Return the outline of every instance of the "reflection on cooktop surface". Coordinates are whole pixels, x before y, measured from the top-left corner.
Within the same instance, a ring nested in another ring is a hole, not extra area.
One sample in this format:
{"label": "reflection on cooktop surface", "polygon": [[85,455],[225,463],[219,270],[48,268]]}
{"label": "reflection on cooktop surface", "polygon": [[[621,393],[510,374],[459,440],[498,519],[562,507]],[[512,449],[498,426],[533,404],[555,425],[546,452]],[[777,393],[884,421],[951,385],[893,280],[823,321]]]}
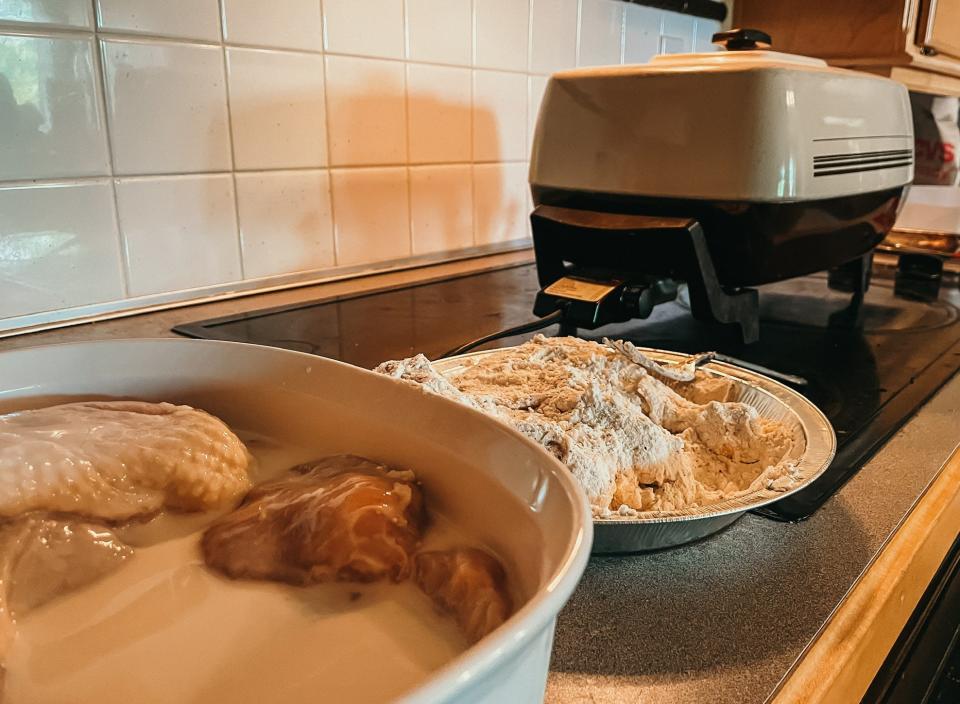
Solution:
{"label": "reflection on cooktop surface", "polygon": [[[810,512],[862,464],[869,455],[960,367],[960,294],[956,279],[945,279],[937,300],[926,302],[895,297],[892,271],[877,267],[870,289],[861,301],[829,289],[824,273],[760,287],[761,333],[758,343],[745,346],[735,334],[693,320],[683,298],[657,307],[651,318],[580,333],[584,338],[623,337],[641,345],[686,352],[714,350],[809,379],[809,386],[801,389],[829,418],[838,434],[839,454],[829,473],[812,488],[772,505],[771,511],[781,518],[799,518]],[[177,331],[191,336],[265,344],[312,353],[371,368],[382,361],[422,353],[431,358],[472,339],[531,320],[533,300],[539,288],[533,264],[354,296],[267,310],[181,326]],[[489,346],[517,344],[520,338],[506,338]],[[544,331],[555,335],[556,327]]]}

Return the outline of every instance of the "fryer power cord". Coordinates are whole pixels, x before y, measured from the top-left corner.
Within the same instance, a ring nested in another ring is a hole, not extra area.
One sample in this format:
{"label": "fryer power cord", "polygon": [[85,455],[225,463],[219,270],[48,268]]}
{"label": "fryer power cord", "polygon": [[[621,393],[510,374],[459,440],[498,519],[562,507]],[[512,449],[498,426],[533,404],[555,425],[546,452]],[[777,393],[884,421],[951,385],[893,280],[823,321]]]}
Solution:
{"label": "fryer power cord", "polygon": [[562,322],[564,314],[564,309],[560,308],[538,320],[502,330],[474,340],[446,352],[438,357],[441,359],[465,353],[479,346],[503,338],[533,332]]}

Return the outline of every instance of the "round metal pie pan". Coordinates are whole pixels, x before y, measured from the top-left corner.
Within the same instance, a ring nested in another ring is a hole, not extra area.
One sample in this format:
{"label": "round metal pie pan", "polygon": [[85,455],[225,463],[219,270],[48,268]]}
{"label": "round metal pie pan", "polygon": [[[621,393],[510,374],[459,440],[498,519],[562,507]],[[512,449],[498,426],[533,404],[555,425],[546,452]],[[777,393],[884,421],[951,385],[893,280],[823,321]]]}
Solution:
{"label": "round metal pie pan", "polygon": [[[651,551],[680,545],[706,537],[728,526],[749,511],[782,499],[806,487],[826,470],[836,453],[836,436],[828,419],[814,404],[793,389],[760,374],[727,363],[711,362],[700,368],[708,374],[731,379],[735,386],[729,401],[739,401],[754,407],[762,417],[780,421],[802,434],[805,444],[795,457],[800,481],[787,491],[759,490],[709,505],[666,512],[650,512],[627,517],[594,518],[594,540],[592,552],[598,554]],[[502,354],[502,349],[470,353],[434,362],[433,367],[446,376],[452,377],[476,360]],[[653,359],[664,362],[682,362],[689,355],[657,349],[638,347],[641,352]]]}

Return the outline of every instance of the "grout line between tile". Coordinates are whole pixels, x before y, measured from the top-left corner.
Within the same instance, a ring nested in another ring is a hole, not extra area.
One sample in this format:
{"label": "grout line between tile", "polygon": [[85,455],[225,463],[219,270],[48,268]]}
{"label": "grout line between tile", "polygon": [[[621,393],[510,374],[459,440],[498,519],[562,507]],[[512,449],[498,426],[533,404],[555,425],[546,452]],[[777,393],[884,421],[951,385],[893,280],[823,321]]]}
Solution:
{"label": "grout line between tile", "polygon": [[626,60],[627,52],[627,7],[625,4],[620,10],[620,61],[621,65]]}
{"label": "grout line between tile", "polygon": [[0,36],[26,37],[33,38],[55,38],[77,40],[88,39],[96,33],[96,29],[84,28],[71,28],[46,25],[0,25]]}
{"label": "grout line between tile", "polygon": [[[406,58],[386,57],[344,52],[331,52],[323,50],[287,47],[272,45],[260,45],[222,40],[218,42],[182,37],[130,33],[116,30],[92,30],[88,29],[75,31],[43,25],[31,26],[22,28],[14,26],[0,26],[0,36],[23,36],[37,38],[57,38],[74,39],[95,34],[105,41],[129,43],[199,46],[210,48],[225,47],[229,49],[239,49],[282,53],[339,56],[372,60],[418,64],[509,73],[550,76],[550,72],[536,72],[529,68],[523,69],[477,66],[475,60],[468,64],[437,61],[422,61]],[[475,56],[475,41],[471,41],[474,47],[472,52]],[[475,22],[472,27],[472,33],[475,33]]]}
{"label": "grout line between tile", "polygon": [[[476,74],[476,69],[471,67],[470,76],[470,105],[468,121],[469,125],[469,159],[471,210],[471,243],[476,246],[478,238],[478,227],[475,168],[474,170],[475,159],[476,105],[476,92],[475,88]],[[472,0],[470,19],[471,24],[470,37],[472,62],[475,63],[476,49],[476,14],[475,10],[476,0]]]}
{"label": "grout line between tile", "polygon": [[402,29],[403,33],[403,60],[408,63],[411,53],[410,49],[409,30],[408,0],[403,0],[402,17],[402,21],[403,25]]}
{"label": "grout line between tile", "polygon": [[237,169],[233,171],[220,170],[191,172],[162,172],[147,174],[104,174],[84,176],[70,176],[28,179],[0,180],[0,188],[35,187],[63,185],[75,185],[106,180],[125,181],[138,181],[158,179],[190,178],[236,174],[300,172],[323,171],[345,171],[371,169],[442,167],[527,163],[529,159],[495,159],[471,161],[391,163],[378,164],[255,168]]}
{"label": "grout line between tile", "polygon": [[578,0],[577,5],[576,34],[575,56],[574,67],[579,67],[581,64],[581,46],[582,24],[583,0]]}
{"label": "grout line between tile", "polygon": [[[469,128],[470,142],[469,146],[471,203],[472,207],[471,216],[471,226],[472,242],[475,247],[479,239],[478,230],[478,216],[477,209],[475,161],[475,144],[477,101],[476,90],[476,69],[472,67],[470,75],[470,95]],[[476,32],[476,0],[471,1],[471,30],[470,34],[471,48],[471,56],[475,64],[477,39]]]}
{"label": "grout line between tile", "polygon": [[533,57],[533,32],[534,22],[533,18],[534,4],[535,0],[527,0],[527,43],[527,49],[526,72],[528,75],[532,71]]}
{"label": "grout line between tile", "polygon": [[[410,167],[410,109],[409,66],[405,65],[403,72],[404,117],[405,123],[405,177],[406,197],[408,209],[406,221],[408,238],[408,254],[413,257],[414,249],[413,218],[412,189]],[[406,17],[406,0],[403,0],[403,16]]]}
{"label": "grout line between tile", "polygon": [[[330,165],[332,157],[332,143],[330,133],[329,108],[329,90],[326,55],[324,56],[322,70],[324,88],[323,92],[324,120],[324,133],[326,145],[326,157],[328,172],[327,185],[330,209],[331,233],[333,240],[333,249],[334,267],[339,266],[341,255],[340,251],[339,232],[337,225],[333,178],[333,174]],[[327,32],[324,0],[318,0],[320,5],[322,45],[325,49],[327,45]]]}
{"label": "grout line between tile", "polygon": [[107,102],[106,62],[103,53],[103,46],[99,38],[98,31],[97,10],[95,0],[91,0],[93,15],[93,36],[95,69],[95,83],[94,90],[99,93],[100,106],[103,111],[105,138],[107,151],[110,189],[113,206],[112,214],[116,228],[120,258],[121,279],[124,299],[131,296],[131,275],[130,256],[126,238],[122,225],[119,209],[119,197],[118,184],[114,177],[116,171],[112,129],[112,122]]}
{"label": "grout line between tile", "polygon": [[239,195],[236,176],[236,162],[230,86],[230,72],[228,68],[227,53],[227,46],[223,43],[222,28],[225,22],[224,0],[218,0],[219,28],[221,35],[220,49],[224,83],[224,98],[226,102],[227,128],[230,150],[231,181],[235,220],[236,245],[241,279],[246,278],[242,232],[241,227],[239,209]]}
{"label": "grout line between tile", "polygon": [[477,22],[476,18],[477,14],[477,4],[478,0],[471,0],[470,15],[470,19],[471,25],[470,34],[471,50],[470,55],[471,59],[470,64],[471,68],[476,68],[478,62],[477,39]]}
{"label": "grout line between tile", "polygon": [[318,0],[320,12],[321,32],[321,53],[328,53],[329,43],[327,19],[325,12],[324,0]]}

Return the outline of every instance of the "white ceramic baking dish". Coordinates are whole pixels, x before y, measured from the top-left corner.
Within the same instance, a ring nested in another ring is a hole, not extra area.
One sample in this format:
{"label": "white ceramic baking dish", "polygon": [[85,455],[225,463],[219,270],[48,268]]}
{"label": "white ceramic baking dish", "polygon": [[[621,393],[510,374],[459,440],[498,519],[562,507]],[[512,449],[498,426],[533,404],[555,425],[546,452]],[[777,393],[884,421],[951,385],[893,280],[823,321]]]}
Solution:
{"label": "white ceramic baking dish", "polygon": [[124,397],[191,404],[217,414],[233,427],[257,431],[273,438],[322,447],[327,452],[351,452],[414,468],[426,488],[429,503],[455,518],[469,532],[481,538],[500,555],[524,602],[506,624],[400,697],[403,703],[534,702],[543,698],[557,613],[568,599],[584,569],[592,541],[590,514],[585,496],[561,464],[529,440],[484,415],[409,385],[345,364],[297,352],[228,342],[170,339],[91,342],[49,346],[0,353],[0,412],[81,398]]}

